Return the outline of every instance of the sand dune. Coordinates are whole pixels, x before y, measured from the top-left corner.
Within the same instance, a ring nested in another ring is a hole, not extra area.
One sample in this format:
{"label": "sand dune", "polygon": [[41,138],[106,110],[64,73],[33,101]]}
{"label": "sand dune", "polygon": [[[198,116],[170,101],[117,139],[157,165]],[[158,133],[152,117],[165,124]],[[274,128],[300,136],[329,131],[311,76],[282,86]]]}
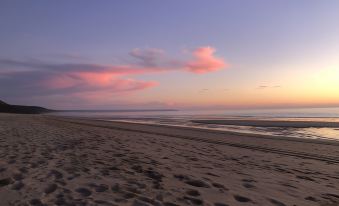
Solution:
{"label": "sand dune", "polygon": [[275,206],[292,205],[339,205],[339,147],[337,142],[317,140],[284,139],[282,138],[241,135],[223,132],[214,132],[198,129],[189,129],[128,123],[95,121],[38,115],[20,115],[0,114],[0,205],[162,205],[166,206],[185,205],[210,205],[214,206],[237,205],[271,205]]}

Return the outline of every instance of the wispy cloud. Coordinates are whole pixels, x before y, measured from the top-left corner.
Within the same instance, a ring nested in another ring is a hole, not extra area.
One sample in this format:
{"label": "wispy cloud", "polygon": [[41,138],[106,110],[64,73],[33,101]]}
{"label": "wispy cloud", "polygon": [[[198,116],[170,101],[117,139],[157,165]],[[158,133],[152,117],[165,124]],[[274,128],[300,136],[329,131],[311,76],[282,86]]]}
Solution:
{"label": "wispy cloud", "polygon": [[136,48],[129,52],[130,56],[134,57],[137,61],[137,64],[141,66],[148,67],[159,67],[159,66],[164,64],[164,62],[162,62],[166,59],[165,55],[165,51],[158,49],[153,48],[143,49]]}
{"label": "wispy cloud", "polygon": [[78,61],[82,60],[86,61],[90,59],[89,58],[80,54],[81,53],[74,52],[71,52],[67,53],[63,53],[51,54],[47,55],[47,57],[52,58],[62,59],[65,60]]}
{"label": "wispy cloud", "polygon": [[281,85],[269,86],[271,85],[261,85],[256,88],[258,89],[271,89],[269,88],[273,89],[276,89],[281,88]]}
{"label": "wispy cloud", "polygon": [[201,89],[198,91],[198,93],[203,94],[209,92],[209,89],[205,88]]}
{"label": "wispy cloud", "polygon": [[263,85],[261,85],[256,88],[258,89],[265,89],[269,87],[270,86]]}

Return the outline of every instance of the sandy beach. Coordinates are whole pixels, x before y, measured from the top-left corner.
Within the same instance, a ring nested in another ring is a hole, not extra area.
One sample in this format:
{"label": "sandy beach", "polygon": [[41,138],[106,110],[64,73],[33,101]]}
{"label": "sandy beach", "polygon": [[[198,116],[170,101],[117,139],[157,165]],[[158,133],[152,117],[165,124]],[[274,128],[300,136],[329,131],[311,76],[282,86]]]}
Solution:
{"label": "sandy beach", "polygon": [[232,133],[168,126],[145,125],[133,123],[113,122],[68,118],[43,115],[30,115],[0,114],[0,205],[133,205],[138,206],[155,205],[164,206],[187,205],[205,205],[218,206],[237,205],[310,206],[315,205],[330,206],[339,205],[339,143],[333,141],[287,138]]}

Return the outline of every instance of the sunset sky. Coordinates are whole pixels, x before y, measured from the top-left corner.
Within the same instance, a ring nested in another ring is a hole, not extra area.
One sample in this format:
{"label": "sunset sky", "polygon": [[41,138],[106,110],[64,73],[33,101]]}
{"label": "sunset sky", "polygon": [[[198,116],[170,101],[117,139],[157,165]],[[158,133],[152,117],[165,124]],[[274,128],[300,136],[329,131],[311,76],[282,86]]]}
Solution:
{"label": "sunset sky", "polygon": [[0,99],[10,103],[36,105],[59,109],[97,109],[146,108],[259,108],[339,106],[339,0],[255,0],[251,1],[239,0],[230,1],[186,0],[158,1],[154,0],[88,1],[55,1],[35,0],[29,1],[1,0],[0,8]]}

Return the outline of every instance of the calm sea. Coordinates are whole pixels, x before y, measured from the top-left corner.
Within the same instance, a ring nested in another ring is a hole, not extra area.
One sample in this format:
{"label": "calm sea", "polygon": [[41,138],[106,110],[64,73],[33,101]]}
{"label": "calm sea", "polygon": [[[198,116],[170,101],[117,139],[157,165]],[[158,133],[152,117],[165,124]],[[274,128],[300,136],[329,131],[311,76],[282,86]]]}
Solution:
{"label": "calm sea", "polygon": [[339,108],[301,108],[297,109],[272,109],[250,110],[191,110],[169,111],[98,111],[64,112],[56,113],[56,115],[68,116],[85,117],[96,119],[101,119],[109,121],[114,120],[145,123],[153,124],[172,125],[187,127],[206,128],[214,130],[230,131],[235,132],[260,134],[290,137],[319,139],[330,139],[339,140],[339,128],[291,128],[269,127],[256,127],[248,126],[226,125],[192,123],[191,120],[202,119],[243,119],[266,120],[308,121],[339,122]]}

